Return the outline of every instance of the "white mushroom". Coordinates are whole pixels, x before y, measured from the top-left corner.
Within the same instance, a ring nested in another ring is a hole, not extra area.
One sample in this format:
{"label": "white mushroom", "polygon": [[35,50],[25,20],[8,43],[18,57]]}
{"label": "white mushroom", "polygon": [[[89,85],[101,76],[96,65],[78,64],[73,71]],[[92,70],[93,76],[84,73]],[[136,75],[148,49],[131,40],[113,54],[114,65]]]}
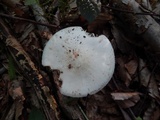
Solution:
{"label": "white mushroom", "polygon": [[103,88],[110,80],[113,74],[115,66],[115,58],[113,49],[110,42],[109,42],[108,38],[103,35],[96,37],[92,34],[90,34],[86,32],[80,27],[75,26],[77,27],[69,27],[61,30],[54,34],[50,40],[47,43],[44,49],[42,57],[42,62],[43,66],[50,66],[51,69],[57,69],[61,71],[60,78],[62,82],[62,86],[60,88],[61,93],[64,95],[72,97],[82,97],[93,94],[97,92]]}

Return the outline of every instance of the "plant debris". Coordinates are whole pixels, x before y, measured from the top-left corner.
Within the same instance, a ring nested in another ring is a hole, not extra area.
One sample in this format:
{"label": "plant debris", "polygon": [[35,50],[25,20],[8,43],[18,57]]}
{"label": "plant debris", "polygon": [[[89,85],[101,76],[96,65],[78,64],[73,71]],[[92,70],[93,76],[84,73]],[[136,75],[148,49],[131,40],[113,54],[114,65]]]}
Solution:
{"label": "plant debris", "polygon": [[[160,39],[160,24],[159,20],[160,18],[160,2],[157,0],[146,0],[140,1],[136,0],[87,0],[87,3],[82,0],[77,2],[74,0],[50,0],[46,1],[30,0],[1,0],[0,3],[0,82],[0,120],[32,120],[34,119],[43,120],[99,120],[160,120],[160,68]],[[45,67],[41,65],[42,52],[46,43],[51,37],[51,36],[65,27],[80,26],[89,33],[93,33],[97,36],[104,34],[109,39],[114,49],[116,62],[114,74],[110,82],[100,91],[98,93],[81,98],[75,98],[67,97],[61,94],[59,89],[63,82],[59,80],[60,70],[52,70],[48,67]]]}

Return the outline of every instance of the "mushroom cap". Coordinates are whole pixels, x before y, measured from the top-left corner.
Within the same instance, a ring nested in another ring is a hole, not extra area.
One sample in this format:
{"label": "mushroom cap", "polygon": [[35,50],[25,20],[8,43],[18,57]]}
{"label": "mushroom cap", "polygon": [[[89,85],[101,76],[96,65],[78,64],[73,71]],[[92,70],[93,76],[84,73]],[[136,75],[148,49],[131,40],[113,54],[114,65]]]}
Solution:
{"label": "mushroom cap", "polygon": [[44,49],[42,57],[42,65],[45,66],[50,66],[51,69],[56,69],[60,70],[60,80],[62,81],[62,85],[60,88],[60,92],[64,95],[72,97],[84,97],[90,94],[90,95],[95,93],[102,89],[110,80],[113,74],[115,66],[115,58],[113,49],[110,42],[107,37],[106,38],[103,34],[96,38],[93,34],[90,34],[84,31],[81,27],[76,26],[74,27],[69,27],[61,30],[54,34],[51,38],[47,43]]}

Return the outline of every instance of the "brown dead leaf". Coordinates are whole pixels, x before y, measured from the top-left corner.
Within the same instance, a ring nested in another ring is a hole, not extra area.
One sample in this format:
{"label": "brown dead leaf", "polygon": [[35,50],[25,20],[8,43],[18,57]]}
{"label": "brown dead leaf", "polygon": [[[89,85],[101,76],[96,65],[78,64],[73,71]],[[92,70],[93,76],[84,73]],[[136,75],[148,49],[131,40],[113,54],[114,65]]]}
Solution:
{"label": "brown dead leaf", "polygon": [[125,67],[130,75],[134,75],[138,67],[138,64],[136,60],[132,60],[127,63],[125,63]]}
{"label": "brown dead leaf", "polygon": [[39,40],[35,33],[33,32],[29,32],[27,36],[28,36],[27,39],[25,39],[22,41],[21,42],[22,45],[24,50],[31,56],[28,56],[32,59],[30,60],[35,60],[35,62],[36,60],[35,65],[40,64],[41,64],[41,58],[40,60],[41,56],[41,53],[42,51]]}
{"label": "brown dead leaf", "polygon": [[43,86],[42,88],[46,97],[47,97],[47,100],[50,106],[53,110],[54,111],[57,118],[58,118],[58,117],[60,113],[58,113],[57,108],[58,110],[58,106],[55,99],[50,93],[50,91],[48,87],[47,86]]}
{"label": "brown dead leaf", "polygon": [[49,31],[45,31],[41,33],[42,38],[50,40],[49,39],[52,37],[52,33],[48,32]]}
{"label": "brown dead leaf", "polygon": [[117,71],[119,72],[117,72],[121,80],[124,81],[126,86],[130,86],[129,85],[132,79],[130,75],[126,69],[125,70],[125,66],[124,59],[122,57],[118,57],[120,58],[117,58],[117,63],[120,65],[117,67]]}
{"label": "brown dead leaf", "polygon": [[12,9],[15,13],[15,14],[19,16],[23,16],[25,13],[22,8],[21,10],[20,7],[15,6],[17,7]]}
{"label": "brown dead leaf", "polygon": [[86,104],[86,113],[89,119],[92,120],[109,120],[116,119],[123,120],[123,117],[122,117],[117,105],[115,103],[111,98],[111,96],[103,91],[103,94],[102,92],[98,92],[98,93],[91,96],[87,98],[87,104],[85,101],[84,104]]}
{"label": "brown dead leaf", "polygon": [[15,101],[10,108],[6,116],[5,115],[5,120],[13,120],[14,118],[16,106]]}
{"label": "brown dead leaf", "polygon": [[26,53],[21,45],[16,39],[15,37],[14,39],[14,37],[10,35],[10,37],[9,35],[7,39],[6,40],[6,45],[9,46],[10,46],[18,51],[16,55],[17,56],[21,54],[24,55],[24,56],[31,68],[35,71],[37,71],[37,70],[34,64],[27,53]]}
{"label": "brown dead leaf", "polygon": [[155,102],[153,101],[152,101],[150,106],[145,112],[143,118],[143,120],[159,120],[160,118],[160,113],[159,115],[160,111],[159,106],[156,106]]}
{"label": "brown dead leaf", "polygon": [[16,87],[18,88],[13,89],[13,93],[9,95],[12,95],[12,98],[15,99],[20,97],[23,102],[25,99],[23,94],[22,89],[21,87]]}
{"label": "brown dead leaf", "polygon": [[23,102],[18,100],[15,100],[12,105],[8,112],[7,113],[4,120],[14,120],[12,119],[17,120],[19,120],[19,117],[22,115],[22,111],[24,107],[23,106]]}
{"label": "brown dead leaf", "polygon": [[160,120],[160,113],[159,115],[160,111],[160,107],[158,106],[157,105],[151,117],[151,120]]}
{"label": "brown dead leaf", "polygon": [[129,92],[127,93],[111,93],[113,99],[123,108],[129,108],[133,106],[140,100],[139,93],[137,92]]}
{"label": "brown dead leaf", "polygon": [[111,93],[113,99],[116,100],[124,100],[129,99],[135,96],[139,96],[139,93],[137,92],[130,92],[126,93],[122,92],[118,92],[116,93]]}
{"label": "brown dead leaf", "polygon": [[16,80],[15,80],[11,82],[9,86],[9,93],[10,95],[14,100],[17,99],[21,101],[24,101],[25,99],[22,89],[22,85],[20,81]]}
{"label": "brown dead leaf", "polygon": [[21,16],[25,13],[23,10],[24,6],[22,5],[20,0],[2,0],[3,4],[5,4],[8,8],[9,10],[10,8],[10,11],[14,12],[16,15]]}
{"label": "brown dead leaf", "polygon": [[153,75],[154,71],[153,73],[148,70],[150,69],[148,69],[146,64],[141,58],[139,64],[139,68],[140,74],[139,72],[140,76],[140,80],[141,84],[148,88],[149,92],[150,93],[148,94],[154,98],[160,98],[158,88],[158,86],[155,80],[154,73]]}
{"label": "brown dead leaf", "polygon": [[24,107],[23,106],[23,102],[21,101],[16,100],[15,103],[16,107],[15,108],[15,120],[19,120],[19,118],[22,114],[22,111]]}

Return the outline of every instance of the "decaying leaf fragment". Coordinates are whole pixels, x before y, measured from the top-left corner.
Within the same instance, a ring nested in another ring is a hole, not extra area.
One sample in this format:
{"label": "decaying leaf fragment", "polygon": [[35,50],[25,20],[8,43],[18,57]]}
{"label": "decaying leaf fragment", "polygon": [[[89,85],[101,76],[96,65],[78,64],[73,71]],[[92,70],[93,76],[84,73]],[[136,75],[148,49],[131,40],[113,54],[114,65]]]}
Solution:
{"label": "decaying leaf fragment", "polygon": [[22,84],[20,80],[14,80],[10,82],[9,87],[9,92],[10,96],[14,99],[14,102],[12,106],[14,107],[14,111],[12,111],[15,115],[15,120],[19,120],[17,119],[22,115],[22,111],[24,107],[23,104],[23,103],[25,99],[22,89]]}
{"label": "decaying leaf fragment", "polygon": [[126,93],[120,92],[116,92],[118,93],[111,93],[113,99],[116,100],[126,100],[134,97],[135,96],[139,96],[139,93],[137,92],[130,92]]}
{"label": "decaying leaf fragment", "polygon": [[25,57],[28,63],[32,68],[33,70],[37,70],[36,69],[33,62],[32,61],[28,55],[24,50],[20,44],[21,43],[18,43],[16,39],[12,36],[10,35],[6,40],[6,45],[7,45],[12,47],[18,51],[16,55],[18,58],[18,55],[23,54]]}
{"label": "decaying leaf fragment", "polygon": [[10,96],[14,99],[19,99],[20,101],[24,101],[25,99],[24,94],[23,96],[22,85],[21,81],[15,80],[13,81],[11,81],[9,88],[9,92]]}
{"label": "decaying leaf fragment", "polygon": [[140,99],[139,93],[137,92],[126,92],[128,93],[124,92],[119,92],[115,93],[111,93],[112,98],[117,101],[118,104],[123,108],[128,108],[134,106]]}
{"label": "decaying leaf fragment", "polygon": [[151,103],[147,110],[145,112],[143,118],[143,120],[159,120],[160,119],[160,115],[159,112],[160,114],[160,110],[159,106],[157,106],[155,101],[151,101]]}
{"label": "decaying leaf fragment", "polygon": [[124,120],[123,116],[121,115],[120,111],[115,103],[109,94],[104,90],[103,92],[100,92],[91,96],[87,98],[87,101],[84,101],[84,105],[86,105],[86,114],[89,119],[90,120],[108,120],[109,117],[110,119],[111,120],[113,119],[118,120]]}
{"label": "decaying leaf fragment", "polygon": [[125,67],[125,62],[123,57],[119,57],[118,59],[117,57],[117,63],[119,64],[118,68],[117,66],[118,74],[120,77],[123,82],[124,80],[125,85],[128,86],[129,86],[130,83],[132,79],[130,74],[128,72]]}
{"label": "decaying leaf fragment", "polygon": [[138,64],[136,60],[130,60],[129,62],[125,64],[125,67],[130,75],[134,75],[135,74],[138,67]]}
{"label": "decaying leaf fragment", "polygon": [[[50,91],[48,87],[47,86],[43,86],[42,88],[46,97],[47,97],[47,100],[51,108],[55,111],[58,111],[56,109],[58,108],[57,104],[54,98],[50,93]],[[60,112],[55,112],[57,118],[58,120],[59,113]]]}
{"label": "decaying leaf fragment", "polygon": [[149,95],[153,97],[154,98],[160,98],[157,84],[155,80],[155,78],[153,72],[150,72],[148,68],[147,67],[146,63],[145,63],[141,58],[139,62],[140,64],[140,69],[139,67],[140,74],[139,72],[140,76],[140,80],[141,84],[148,88],[149,92]]}

